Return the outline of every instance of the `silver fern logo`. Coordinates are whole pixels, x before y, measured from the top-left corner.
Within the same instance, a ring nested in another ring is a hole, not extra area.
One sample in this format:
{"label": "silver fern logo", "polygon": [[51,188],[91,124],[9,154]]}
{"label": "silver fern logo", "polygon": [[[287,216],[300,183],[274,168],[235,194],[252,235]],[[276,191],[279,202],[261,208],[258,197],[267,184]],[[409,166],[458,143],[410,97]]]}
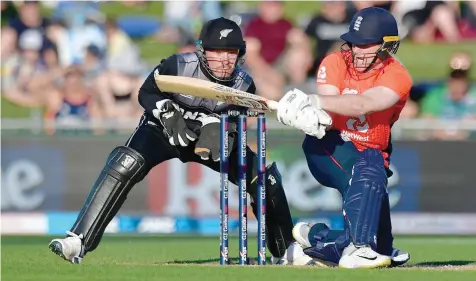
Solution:
{"label": "silver fern logo", "polygon": [[223,29],[225,30],[221,30],[220,33],[220,39],[219,37],[220,41],[224,36],[226,38],[228,35],[229,34],[234,30],[232,29]]}

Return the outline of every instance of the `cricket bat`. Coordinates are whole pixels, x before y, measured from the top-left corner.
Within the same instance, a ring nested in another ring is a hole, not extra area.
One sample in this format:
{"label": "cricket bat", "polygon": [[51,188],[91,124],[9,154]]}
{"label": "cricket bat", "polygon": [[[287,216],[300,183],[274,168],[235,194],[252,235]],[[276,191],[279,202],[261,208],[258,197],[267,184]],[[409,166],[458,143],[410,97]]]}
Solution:
{"label": "cricket bat", "polygon": [[211,99],[230,104],[241,106],[260,111],[273,111],[277,109],[278,102],[271,100],[236,89],[200,79],[187,77],[156,74],[154,77],[157,85],[160,90],[164,92],[174,93],[184,95],[188,95],[202,98]]}

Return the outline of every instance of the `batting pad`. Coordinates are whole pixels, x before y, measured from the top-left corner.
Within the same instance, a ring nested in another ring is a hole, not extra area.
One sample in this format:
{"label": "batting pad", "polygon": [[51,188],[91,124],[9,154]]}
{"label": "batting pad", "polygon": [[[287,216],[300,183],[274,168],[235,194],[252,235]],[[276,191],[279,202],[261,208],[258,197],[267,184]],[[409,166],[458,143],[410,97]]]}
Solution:
{"label": "batting pad", "polygon": [[366,149],[358,158],[355,164],[349,190],[346,194],[344,201],[344,215],[350,236],[353,242],[356,246],[369,245],[376,250],[377,238],[377,234],[382,203],[386,190],[387,179],[381,153],[375,150]]}
{"label": "batting pad", "polygon": [[97,247],[108,224],[117,213],[127,197],[127,195],[136,182],[140,181],[144,177],[145,173],[144,169],[145,165],[145,160],[142,155],[131,148],[123,146],[121,146],[114,149],[109,156],[106,164],[96,181],[79,215],[70,232],[84,235],[83,241],[86,252],[92,251]]}

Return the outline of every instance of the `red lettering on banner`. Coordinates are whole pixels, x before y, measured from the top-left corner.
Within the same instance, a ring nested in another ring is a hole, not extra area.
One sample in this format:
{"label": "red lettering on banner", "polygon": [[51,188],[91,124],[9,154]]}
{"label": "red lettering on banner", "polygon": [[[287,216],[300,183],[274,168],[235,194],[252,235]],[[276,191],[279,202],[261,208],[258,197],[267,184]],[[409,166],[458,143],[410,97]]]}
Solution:
{"label": "red lettering on banner", "polygon": [[168,187],[167,178],[167,163],[165,162],[152,168],[147,176],[148,197],[147,200],[149,209],[152,213],[162,215],[163,213],[163,207],[165,206],[167,199],[167,185]]}
{"label": "red lettering on banner", "polygon": [[[199,182],[202,175],[200,167],[200,164],[196,163],[188,163],[187,166],[187,182],[190,184],[191,188],[196,188],[196,187]],[[190,207],[192,214],[196,214],[198,209],[198,204],[199,203],[194,200],[188,200],[188,203]]]}
{"label": "red lettering on banner", "polygon": [[[174,159],[154,167],[149,173],[147,177],[148,199],[147,197],[148,208],[151,213],[159,215],[187,216],[202,217],[214,217],[219,215],[220,207],[219,197],[220,185],[220,173],[197,163],[182,163],[180,160]],[[238,189],[236,185],[230,184],[229,189],[229,213],[230,217],[238,217]],[[253,217],[250,211],[249,218]]]}
{"label": "red lettering on banner", "polygon": [[149,173],[147,177],[148,198],[147,198],[149,210],[154,214],[163,215],[207,215],[213,212],[218,213],[219,205],[218,197],[214,196],[219,185],[218,173],[197,163],[183,163],[176,159],[161,164],[153,168]]}

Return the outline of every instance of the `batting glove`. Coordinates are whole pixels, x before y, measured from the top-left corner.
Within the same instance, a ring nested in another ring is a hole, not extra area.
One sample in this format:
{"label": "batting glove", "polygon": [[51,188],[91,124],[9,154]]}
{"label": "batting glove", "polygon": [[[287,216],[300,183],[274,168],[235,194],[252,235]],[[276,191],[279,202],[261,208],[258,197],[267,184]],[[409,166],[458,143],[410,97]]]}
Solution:
{"label": "batting glove", "polygon": [[287,92],[279,102],[277,109],[277,117],[280,122],[286,125],[291,126],[302,131],[307,134],[319,138],[324,137],[327,128],[332,125],[332,118],[323,110],[312,104],[309,95],[297,89],[292,90]]}

